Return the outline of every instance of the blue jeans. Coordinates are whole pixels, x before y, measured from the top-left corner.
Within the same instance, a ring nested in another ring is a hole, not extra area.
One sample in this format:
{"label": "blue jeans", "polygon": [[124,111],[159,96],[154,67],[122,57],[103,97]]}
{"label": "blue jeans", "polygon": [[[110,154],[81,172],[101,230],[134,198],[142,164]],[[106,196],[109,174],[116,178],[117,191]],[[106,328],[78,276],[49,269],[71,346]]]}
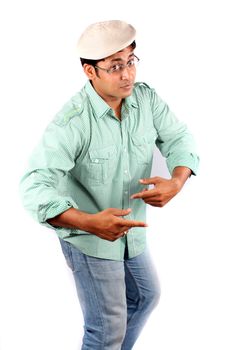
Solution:
{"label": "blue jeans", "polygon": [[160,289],[158,279],[147,252],[145,252],[134,258],[126,259],[122,262],[91,257],[84,254],[68,242],[60,240],[63,252],[70,268],[72,269],[75,280],[77,291],[85,322],[82,350],[131,350],[138,337],[150,314],[157,304],[160,296]]}

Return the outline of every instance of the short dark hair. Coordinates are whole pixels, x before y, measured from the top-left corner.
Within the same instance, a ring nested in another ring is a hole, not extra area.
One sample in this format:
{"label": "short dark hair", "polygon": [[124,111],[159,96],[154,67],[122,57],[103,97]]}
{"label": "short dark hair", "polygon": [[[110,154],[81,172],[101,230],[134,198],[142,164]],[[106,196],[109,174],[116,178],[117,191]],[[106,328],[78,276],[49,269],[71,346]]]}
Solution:
{"label": "short dark hair", "polygon": [[[94,67],[96,66],[98,62],[105,60],[103,59],[95,60],[83,58],[80,57],[80,60],[83,67],[84,64],[88,64],[93,66]],[[136,41],[134,40],[130,45],[132,49],[135,49],[136,47]]]}

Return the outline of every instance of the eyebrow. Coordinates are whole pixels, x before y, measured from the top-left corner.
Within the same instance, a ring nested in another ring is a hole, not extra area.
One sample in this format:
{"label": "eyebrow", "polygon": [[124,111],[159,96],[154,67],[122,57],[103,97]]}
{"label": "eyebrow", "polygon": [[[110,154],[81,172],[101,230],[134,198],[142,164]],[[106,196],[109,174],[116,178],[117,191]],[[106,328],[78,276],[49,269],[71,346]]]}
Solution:
{"label": "eyebrow", "polygon": [[[113,59],[109,62],[113,62],[118,61],[116,62],[120,61],[123,61],[123,59],[121,58],[115,58]],[[132,56],[134,56],[134,52],[133,52],[127,57],[130,58]]]}

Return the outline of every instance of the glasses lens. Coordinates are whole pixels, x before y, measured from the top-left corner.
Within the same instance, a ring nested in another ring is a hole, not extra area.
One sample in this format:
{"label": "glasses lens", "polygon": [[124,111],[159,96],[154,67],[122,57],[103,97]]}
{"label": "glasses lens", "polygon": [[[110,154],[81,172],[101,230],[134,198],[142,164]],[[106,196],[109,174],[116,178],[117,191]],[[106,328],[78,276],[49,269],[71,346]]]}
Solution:
{"label": "glasses lens", "polygon": [[111,67],[106,71],[110,74],[112,74],[122,72],[126,67],[131,68],[138,65],[139,61],[139,58],[136,56],[134,56],[126,65],[122,64],[118,64]]}

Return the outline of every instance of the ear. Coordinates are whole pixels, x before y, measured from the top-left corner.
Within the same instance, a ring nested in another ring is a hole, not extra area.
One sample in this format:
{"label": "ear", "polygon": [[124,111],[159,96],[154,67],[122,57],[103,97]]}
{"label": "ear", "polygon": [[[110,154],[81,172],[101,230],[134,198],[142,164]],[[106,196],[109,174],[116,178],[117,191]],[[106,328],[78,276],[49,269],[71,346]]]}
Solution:
{"label": "ear", "polygon": [[96,74],[95,68],[91,65],[87,64],[84,64],[83,67],[84,71],[87,76],[89,80],[91,80],[95,79],[97,75]]}

